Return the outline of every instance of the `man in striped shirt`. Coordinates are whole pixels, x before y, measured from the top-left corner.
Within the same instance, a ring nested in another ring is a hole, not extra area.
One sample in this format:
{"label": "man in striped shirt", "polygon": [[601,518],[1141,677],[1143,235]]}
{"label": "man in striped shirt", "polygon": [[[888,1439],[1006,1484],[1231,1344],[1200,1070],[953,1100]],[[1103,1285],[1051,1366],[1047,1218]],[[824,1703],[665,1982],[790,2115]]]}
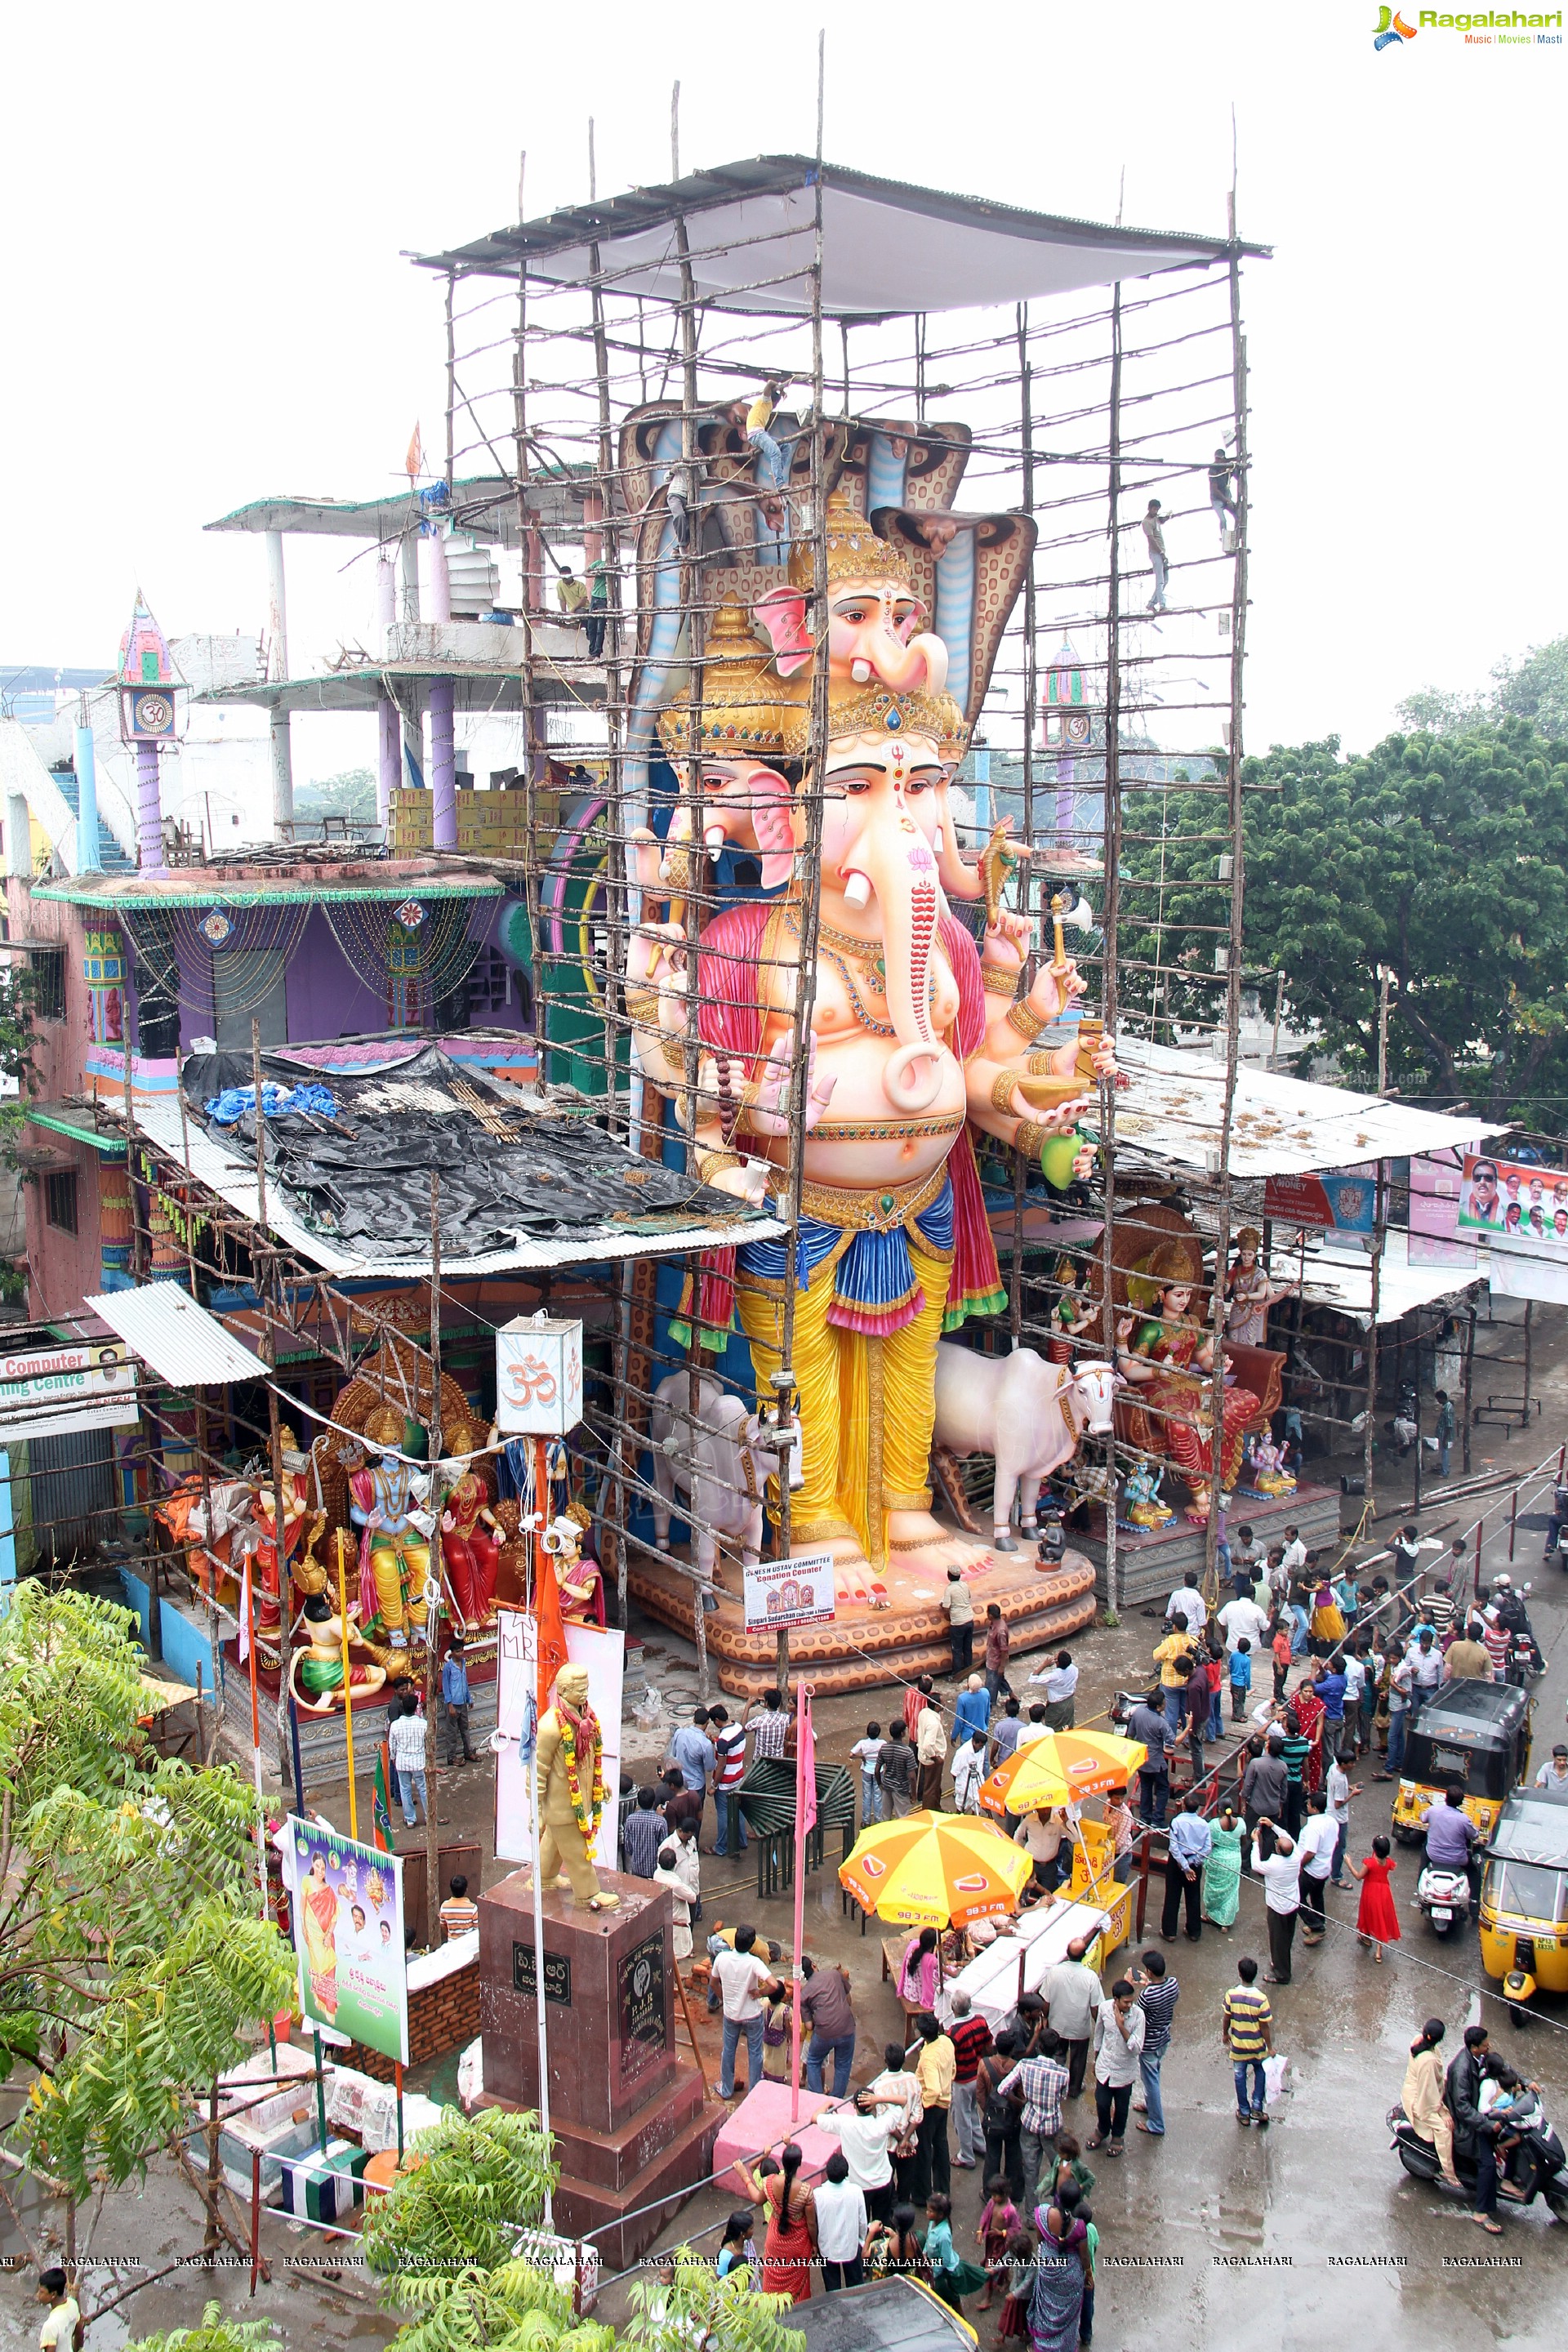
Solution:
{"label": "man in striped shirt", "polygon": [[969,1992],[957,1989],[951,1996],[952,2021],[947,2031],[955,2054],[952,2109],[957,2144],[952,2162],[961,2168],[973,2168],[984,2155],[985,2135],[975,2100],[975,2078],[981,2059],[993,2046],[993,2037],[984,2020],[973,2015]]}
{"label": "man in striped shirt", "polygon": [[1165,2129],[1162,2097],[1161,2065],[1171,2041],[1174,2010],[1180,1998],[1178,1982],[1168,1971],[1163,1955],[1155,1948],[1143,1952],[1142,1967],[1133,1972],[1145,2021],[1144,2041],[1139,2058],[1144,2112],[1138,2119],[1138,2129],[1151,2136],[1164,2137]]}
{"label": "man in striped shirt", "polygon": [[[1265,2109],[1265,2059],[1272,2051],[1272,2010],[1268,1996],[1257,1988],[1257,1960],[1246,1955],[1237,1961],[1238,1983],[1226,1994],[1222,2011],[1221,2042],[1232,2059],[1238,2122],[1267,2129],[1269,2120]],[[1249,2075],[1251,2097],[1248,2101]]]}
{"label": "man in striped shirt", "polygon": [[731,1724],[727,1709],[721,1705],[710,1708],[708,1732],[715,1758],[713,1786],[718,1831],[713,1850],[716,1856],[744,1853],[747,1843],[746,1831],[739,1802],[739,1790],[745,1769],[745,1732],[742,1726]]}
{"label": "man in striped shirt", "polygon": [[479,1922],[477,1904],[468,1897],[467,1876],[459,1873],[449,1880],[449,1896],[440,1905],[438,1915],[446,1940],[451,1941],[477,1928]]}

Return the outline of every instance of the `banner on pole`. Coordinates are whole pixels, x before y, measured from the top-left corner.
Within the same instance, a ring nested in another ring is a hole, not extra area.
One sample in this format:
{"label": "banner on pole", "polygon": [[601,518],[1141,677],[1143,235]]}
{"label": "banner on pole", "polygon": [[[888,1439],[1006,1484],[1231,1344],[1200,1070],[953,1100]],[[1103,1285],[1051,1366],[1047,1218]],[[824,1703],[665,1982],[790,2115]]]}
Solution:
{"label": "banner on pole", "polygon": [[747,1632],[763,1632],[833,1622],[836,1612],[836,1590],[832,1552],[826,1549],[787,1559],[748,1561],[743,1566],[744,1622]]}
{"label": "banner on pole", "polygon": [[409,2061],[407,2001],[401,1859],[337,1833],[324,1824],[290,1815],[287,1824],[295,1879],[292,1910],[301,2011],[307,2025],[333,2031],[405,2065]]}
{"label": "banner on pole", "polygon": [[[537,1673],[537,1622],[525,1612],[503,1609],[498,1613],[498,1715],[496,1797],[496,1852],[498,1860],[526,1863],[530,1858],[527,1773],[532,1767],[537,1725],[534,1698]],[[597,1866],[610,1871],[618,1867],[618,1819],[625,1637],[621,1631],[568,1622],[563,1629],[567,1663],[584,1668],[589,1677],[589,1703],[602,1730],[604,1780],[609,1792],[592,1857]]]}
{"label": "banner on pole", "polygon": [[141,1418],[136,1391],[136,1367],[119,1340],[94,1340],[44,1349],[27,1349],[0,1352],[0,1442],[10,1444],[44,1436],[131,1425]]}
{"label": "banner on pole", "polygon": [[1540,1255],[1568,1264],[1568,1172],[1525,1162],[1510,1161],[1491,1155],[1465,1155],[1457,1223],[1460,1234],[1488,1236],[1494,1247]]}
{"label": "banner on pole", "polygon": [[1374,1162],[1342,1171],[1272,1176],[1266,1178],[1264,1213],[1266,1220],[1298,1227],[1371,1235],[1375,1223],[1376,1170]]}

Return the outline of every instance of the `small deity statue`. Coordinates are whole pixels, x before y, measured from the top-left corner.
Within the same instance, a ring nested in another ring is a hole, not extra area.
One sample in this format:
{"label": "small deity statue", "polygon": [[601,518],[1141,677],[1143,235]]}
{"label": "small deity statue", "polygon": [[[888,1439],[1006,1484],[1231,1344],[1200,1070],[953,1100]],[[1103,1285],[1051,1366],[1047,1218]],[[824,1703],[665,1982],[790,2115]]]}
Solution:
{"label": "small deity statue", "polygon": [[1233,1490],[1241,1465],[1244,1429],[1261,1409],[1258,1396],[1237,1384],[1226,1383],[1218,1433],[1213,1418],[1213,1343],[1191,1314],[1196,1290],[1196,1268],[1188,1244],[1175,1241],[1160,1244],[1140,1273],[1157,1288],[1155,1311],[1140,1324],[1131,1315],[1117,1321],[1117,1365],[1147,1407],[1147,1433],[1135,1439],[1145,1450],[1163,1454],[1184,1476],[1192,1495],[1186,1516],[1195,1523],[1206,1522],[1213,1480],[1217,1472],[1223,1491]]}
{"label": "small deity statue", "polygon": [[[306,1600],[302,1610],[308,1647],[294,1652],[289,1664],[289,1690],[301,1712],[322,1716],[343,1705],[342,1621],[324,1597],[319,1594]],[[370,1698],[386,1684],[387,1674],[379,1666],[350,1660],[349,1685],[356,1704]],[[358,1628],[351,1608],[349,1629],[350,1648],[358,1646]]]}
{"label": "small deity statue", "polygon": [[572,1504],[564,1515],[553,1522],[551,1531],[561,1546],[555,1554],[555,1568],[563,1615],[568,1621],[603,1628],[605,1622],[603,1573],[596,1560],[584,1554],[584,1546],[592,1518],[584,1505],[579,1502]]}
{"label": "small deity statue", "polygon": [[1226,1285],[1226,1319],[1227,1341],[1237,1346],[1267,1347],[1268,1310],[1300,1286],[1292,1282],[1276,1289],[1260,1263],[1261,1234],[1256,1227],[1242,1227],[1237,1236],[1237,1254],[1228,1271]]}
{"label": "small deity statue", "polygon": [[447,1435],[452,1455],[465,1460],[464,1471],[447,1495],[441,1522],[443,1559],[454,1598],[466,1627],[488,1623],[495,1615],[498,1559],[504,1531],[492,1508],[486,1481],[473,1466],[472,1457],[482,1449],[483,1440],[470,1423],[459,1423]]}
{"label": "small deity statue", "polygon": [[611,1890],[600,1890],[593,1860],[593,1848],[606,1800],[600,1727],[588,1702],[587,1670],[568,1664],[556,1676],[551,1705],[538,1724],[535,1766],[539,1813],[541,1885],[571,1886],[575,1908],[599,1911],[619,1908],[619,1897]]}
{"label": "small deity statue", "polygon": [[1256,1492],[1270,1496],[1281,1496],[1295,1492],[1297,1481],[1285,1466],[1286,1448],[1275,1441],[1268,1430],[1254,1435],[1248,1442],[1247,1455],[1249,1483]]}
{"label": "small deity statue", "polygon": [[394,1649],[406,1648],[417,1602],[430,1571],[430,1548],[414,1521],[413,1509],[428,1485],[401,1455],[405,1417],[397,1408],[382,1404],[366,1420],[363,1433],[374,1457],[350,1476],[351,1518],[361,1530],[360,1599],[362,1618],[367,1636],[384,1633]]}
{"label": "small deity statue", "polygon": [[283,1507],[283,1558],[291,1559],[301,1537],[308,1507],[305,1480],[288,1465],[290,1458],[300,1459],[294,1431],[284,1425],[279,1429],[279,1453],[284,1465],[280,1481],[275,1481],[268,1469],[259,1483],[252,1511],[261,1537],[257,1545],[257,1632],[276,1634],[280,1614],[280,1576],[276,1519],[280,1493]]}
{"label": "small deity statue", "polygon": [[1073,1361],[1073,1342],[1094,1322],[1095,1311],[1092,1302],[1086,1301],[1070,1280],[1063,1288],[1051,1315],[1052,1328],[1047,1342],[1047,1360],[1065,1364]]}
{"label": "small deity statue", "polygon": [[1128,1475],[1124,1488],[1125,1517],[1131,1526],[1149,1529],[1158,1529],[1169,1523],[1175,1514],[1158,1497],[1163,1472],[1149,1462],[1138,1462]]}

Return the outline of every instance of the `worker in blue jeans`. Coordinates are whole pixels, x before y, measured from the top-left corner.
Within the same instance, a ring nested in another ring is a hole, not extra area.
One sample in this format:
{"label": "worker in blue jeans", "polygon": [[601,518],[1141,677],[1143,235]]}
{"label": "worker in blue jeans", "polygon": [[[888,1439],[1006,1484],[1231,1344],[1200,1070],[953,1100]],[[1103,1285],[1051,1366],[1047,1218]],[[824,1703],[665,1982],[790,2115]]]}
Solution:
{"label": "worker in blue jeans", "polygon": [[763,2078],[764,2019],[761,1994],[773,2000],[784,1990],[753,1949],[756,1930],[744,1923],[735,1928],[733,1948],[721,1948],[711,1960],[710,1982],[720,1993],[723,2020],[719,2093],[725,2101],[733,2096],[735,2058],[742,2034],[748,2050],[748,2088],[755,2088]]}
{"label": "worker in blue jeans", "polygon": [[805,2052],[806,2087],[814,2093],[824,2092],[824,2069],[831,2056],[834,2070],[832,2095],[839,2100],[846,2096],[856,2048],[857,2030],[847,1973],[837,1964],[818,1968],[808,1954],[800,1962],[802,1977],[801,2012],[803,2022],[811,2026],[811,2038]]}

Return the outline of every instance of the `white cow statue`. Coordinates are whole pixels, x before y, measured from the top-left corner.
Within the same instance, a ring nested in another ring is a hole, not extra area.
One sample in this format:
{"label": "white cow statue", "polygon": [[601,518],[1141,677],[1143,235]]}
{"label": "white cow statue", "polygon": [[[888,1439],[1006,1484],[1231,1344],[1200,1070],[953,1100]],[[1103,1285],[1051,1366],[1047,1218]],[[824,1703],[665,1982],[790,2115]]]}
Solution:
{"label": "white cow statue", "polygon": [[1070,1458],[1086,1431],[1103,1436],[1111,1429],[1113,1398],[1120,1378],[1110,1366],[1090,1362],[1078,1370],[1049,1361],[1034,1350],[1021,1348],[1004,1357],[987,1355],[945,1341],[937,1349],[935,1444],[957,1454],[991,1453],[995,1460],[993,1542],[999,1551],[1017,1549],[1009,1527],[1016,1496],[1021,1532],[1031,1538],[1037,1530],[1039,1490],[1044,1480]]}
{"label": "white cow statue", "polygon": [[[682,1370],[668,1377],[654,1391],[648,1430],[657,1496],[653,1506],[656,1538],[660,1549],[668,1549],[672,1504],[683,1501],[691,1524],[693,1555],[701,1581],[711,1582],[720,1537],[738,1546],[746,1564],[760,1559],[765,1481],[778,1471],[778,1441],[772,1425],[761,1423],[741,1399],[705,1375],[699,1378],[697,1412],[689,1412],[689,1375]],[[786,1424],[791,1438],[789,1479],[792,1492],[804,1484],[800,1423],[796,1418]]]}

